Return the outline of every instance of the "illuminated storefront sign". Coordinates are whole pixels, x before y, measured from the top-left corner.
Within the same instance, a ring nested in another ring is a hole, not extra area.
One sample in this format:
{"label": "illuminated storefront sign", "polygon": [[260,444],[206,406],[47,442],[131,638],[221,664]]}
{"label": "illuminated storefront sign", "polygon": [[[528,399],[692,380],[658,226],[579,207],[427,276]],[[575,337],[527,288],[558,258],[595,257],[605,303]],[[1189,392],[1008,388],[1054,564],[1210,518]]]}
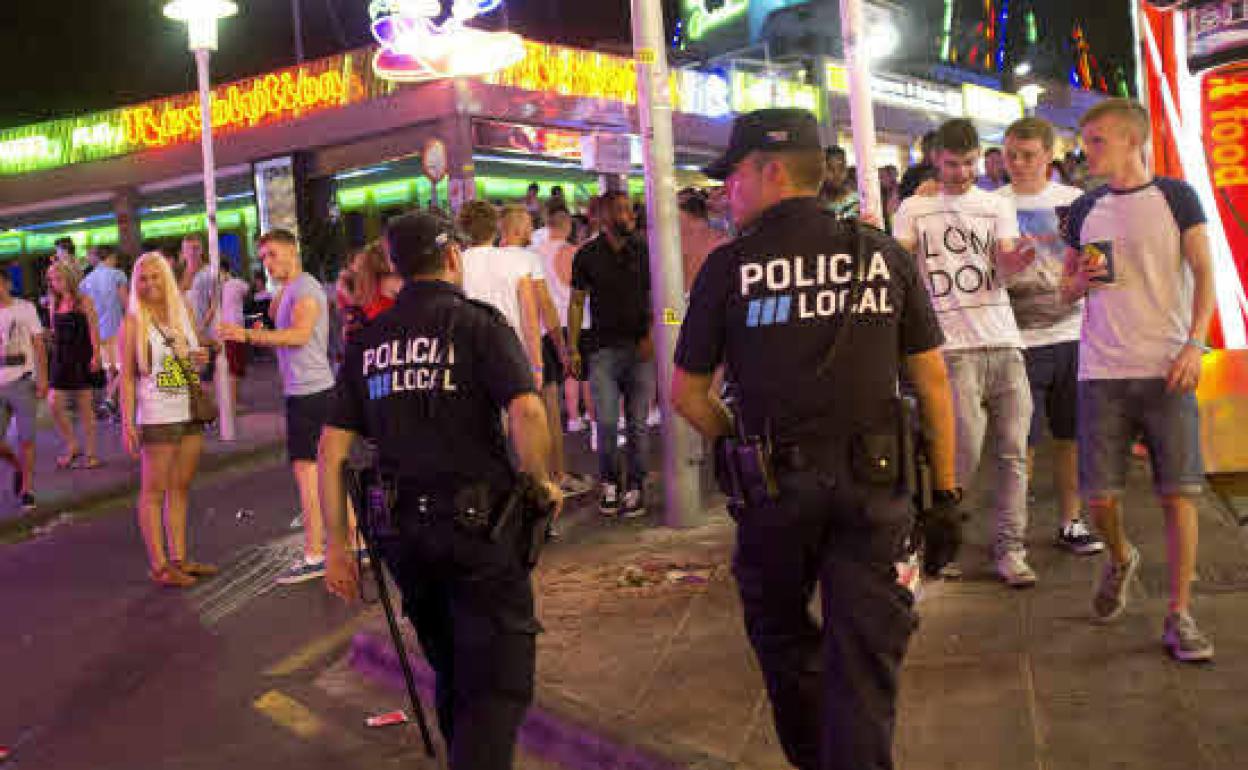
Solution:
{"label": "illuminated storefront sign", "polygon": [[[196,94],[183,94],[84,116],[0,131],[0,176],[15,175],[199,141],[200,127],[199,103]],[[400,86],[375,76],[370,64],[374,50],[362,49],[216,87],[212,94],[213,129],[223,135],[253,127],[279,124],[302,117],[367,101],[393,93]],[[483,76],[484,83],[541,93],[635,104],[637,83],[634,59],[536,42],[523,43],[524,58],[505,69]],[[767,106],[796,106],[818,111],[821,102],[815,88],[796,81],[739,72],[729,78],[720,73],[685,70],[672,73],[671,88],[674,109],[686,114],[713,118]]]}
{"label": "illuminated storefront sign", "polygon": [[771,76],[766,76],[740,71],[732,72],[732,107],[735,112],[742,113],[764,108],[799,108],[808,110],[818,115],[822,114],[820,96],[816,87],[792,80]]}
{"label": "illuminated storefront sign", "polygon": [[[1019,96],[972,84],[963,84],[961,91],[925,81],[888,75],[874,74],[871,81],[872,96],[877,101],[917,110],[932,111],[946,116],[964,117],[1001,125],[1007,125],[1023,117],[1025,113],[1022,101]],[[844,66],[830,63],[827,67],[827,81],[829,92],[848,94],[848,74]]]}
{"label": "illuminated storefront sign", "polygon": [[676,76],[677,109],[682,112],[714,118],[725,116],[732,112],[732,99],[730,85],[725,77],[717,73],[692,70],[682,70]]}
{"label": "illuminated storefront sign", "polygon": [[1023,101],[1018,95],[1006,93],[971,84],[963,84],[963,91],[965,116],[1001,125],[1009,125],[1025,116]]}
{"label": "illuminated storefront sign", "polygon": [[[75,118],[52,121],[0,132],[0,176],[13,175],[124,155],[142,150],[198,141],[200,130],[200,109],[197,94],[184,94]],[[213,129],[222,133],[274,123],[375,98],[393,90],[393,85],[372,78],[367,68],[367,52],[356,51],[214,88],[212,95]]]}
{"label": "illuminated storefront sign", "polygon": [[[933,111],[945,115],[959,117],[964,116],[964,103],[963,94],[957,90],[918,80],[875,74],[871,81],[872,97],[878,101],[912,109]],[[836,64],[827,64],[827,83],[829,91],[848,95],[848,74],[844,66]]]}
{"label": "illuminated storefront sign", "polygon": [[473,120],[472,129],[474,147],[489,150],[535,155],[579,161],[582,155],[582,132],[486,120]]}
{"label": "illuminated storefront sign", "polygon": [[683,4],[687,27],[687,33],[690,40],[696,41],[705,37],[710,31],[741,19],[749,9],[749,0],[684,0]]}
{"label": "illuminated storefront sign", "polygon": [[[1212,186],[1216,193],[1216,208],[1232,259],[1218,261],[1218,283],[1222,298],[1228,293],[1227,287],[1238,284],[1241,294],[1222,303],[1222,326],[1225,340],[1237,347],[1244,347],[1243,323],[1248,316],[1248,306],[1243,299],[1243,276],[1248,276],[1248,64],[1232,64],[1215,70],[1203,80],[1201,105],[1204,145]],[[1238,318],[1230,311],[1237,303],[1240,314]],[[1235,323],[1228,323],[1228,319],[1236,319]]]}
{"label": "illuminated storefront sign", "polygon": [[[214,133],[277,122],[361,101],[371,96],[359,72],[357,57],[349,54],[307,66],[287,69],[214,89],[212,95],[212,121]],[[201,127],[200,108],[196,94],[186,94],[148,103],[121,111],[126,142],[133,146],[160,147],[198,140]]]}
{"label": "illuminated storefront sign", "polygon": [[455,0],[451,5],[449,16],[443,17],[442,4],[436,0],[371,0],[369,10],[372,21],[371,29],[380,46],[373,60],[374,71],[383,79],[406,82],[416,82],[452,77],[481,75],[508,67],[524,57],[523,39],[514,33],[482,30],[466,25],[474,18],[492,12],[502,5],[502,0]]}
{"label": "illuminated storefront sign", "polygon": [[483,80],[488,83],[531,91],[552,93],[573,97],[596,98],[635,104],[637,87],[635,65],[632,59],[600,53],[561,47],[548,44],[525,41],[526,55],[520,62],[504,70],[484,76]]}
{"label": "illuminated storefront sign", "polygon": [[120,119],[120,110],[82,118],[48,122],[0,133],[0,175],[18,174],[116,155],[126,151],[124,131]]}

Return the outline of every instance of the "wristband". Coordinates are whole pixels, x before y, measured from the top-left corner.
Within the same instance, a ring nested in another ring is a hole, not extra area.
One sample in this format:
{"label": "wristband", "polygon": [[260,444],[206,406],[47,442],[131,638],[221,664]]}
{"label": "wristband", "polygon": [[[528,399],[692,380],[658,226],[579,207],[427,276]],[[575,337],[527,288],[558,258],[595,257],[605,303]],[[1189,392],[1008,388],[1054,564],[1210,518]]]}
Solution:
{"label": "wristband", "polygon": [[1203,354],[1208,354],[1213,352],[1212,348],[1196,337],[1191,337],[1186,341],[1185,345],[1198,349]]}

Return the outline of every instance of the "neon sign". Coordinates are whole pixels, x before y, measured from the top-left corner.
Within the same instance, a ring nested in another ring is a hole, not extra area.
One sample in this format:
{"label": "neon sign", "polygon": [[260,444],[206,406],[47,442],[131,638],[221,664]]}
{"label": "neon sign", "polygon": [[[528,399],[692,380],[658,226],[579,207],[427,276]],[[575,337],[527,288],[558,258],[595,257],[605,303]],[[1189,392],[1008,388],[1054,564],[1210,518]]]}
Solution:
{"label": "neon sign", "polygon": [[554,93],[567,96],[603,99],[628,103],[636,103],[636,74],[634,61],[622,57],[525,41],[525,56],[517,64],[484,77],[486,83],[532,91]]}
{"label": "neon sign", "polygon": [[710,31],[736,21],[746,13],[749,7],[749,0],[721,0],[717,3],[707,0],[684,0],[687,17],[688,39],[696,41],[705,37]]}
{"label": "neon sign", "polygon": [[451,0],[449,15],[443,15],[442,0],[373,0],[369,7],[373,35],[381,46],[374,58],[374,70],[382,79],[405,82],[416,82],[451,77],[481,75],[507,67],[522,59],[525,54],[522,38],[512,33],[488,31],[467,26],[468,21],[499,8],[503,0]]}
{"label": "neon sign", "polygon": [[972,84],[963,84],[964,111],[966,116],[1001,125],[1009,125],[1025,116],[1025,112],[1022,98],[1017,95],[986,88]]}
{"label": "neon sign", "polygon": [[742,113],[768,108],[801,108],[812,112],[817,115],[822,115],[821,99],[817,88],[797,81],[771,76],[759,75],[742,71],[732,72],[732,107],[735,112]]}
{"label": "neon sign", "polygon": [[[873,74],[871,80],[871,95],[879,101],[913,109],[928,110],[951,116],[960,117],[967,113],[963,94],[956,90],[919,80]],[[827,64],[827,87],[830,92],[848,94],[848,75],[844,66],[836,64]]]}
{"label": "neon sign", "polygon": [[732,102],[730,84],[726,78],[717,73],[692,70],[682,70],[677,77],[678,86],[673,92],[678,95],[678,108],[683,112],[714,118],[725,116],[732,112]]}
{"label": "neon sign", "polygon": [[[215,89],[212,95],[212,123],[214,131],[250,127],[354,102],[351,75],[340,70],[330,70],[317,74],[299,68],[266,75]],[[194,95],[185,95],[124,110],[122,115],[126,141],[133,145],[161,147],[197,139],[201,129],[200,105]]]}
{"label": "neon sign", "polygon": [[[0,176],[22,174],[198,141],[200,129],[199,103],[196,94],[182,94],[73,118],[57,120],[0,131]],[[216,87],[211,95],[213,129],[225,134],[258,126],[273,125],[388,95],[400,86],[375,76],[370,64],[374,49],[357,50]],[[483,83],[533,92],[630,104],[636,104],[636,67],[632,58],[527,41],[521,43],[522,58],[512,65],[484,76]],[[674,108],[684,113],[715,118],[756,106],[792,105],[818,109],[819,99],[811,87],[792,81],[748,75],[727,78],[716,72],[675,71],[670,82]]]}

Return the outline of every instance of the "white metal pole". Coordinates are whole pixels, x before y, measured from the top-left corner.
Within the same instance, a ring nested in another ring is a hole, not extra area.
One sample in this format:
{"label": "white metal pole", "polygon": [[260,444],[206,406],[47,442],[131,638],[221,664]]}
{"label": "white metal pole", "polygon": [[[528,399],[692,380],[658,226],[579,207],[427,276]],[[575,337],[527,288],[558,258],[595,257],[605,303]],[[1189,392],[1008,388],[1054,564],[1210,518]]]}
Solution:
{"label": "white metal pole", "polygon": [[653,338],[658,367],[658,387],[662,417],[663,461],[665,500],[664,524],[675,527],[691,524],[691,515],[701,508],[700,482],[694,451],[696,438],[690,427],[673,413],[670,387],[679,319],[683,316],[685,300],[674,171],[674,143],[672,121],[672,103],[660,0],[632,0],[632,28],[638,80],[638,113],[643,144],[653,313],[654,317]]}
{"label": "white metal pole", "polygon": [[291,0],[292,23],[296,58],[296,63],[301,65],[304,61],[304,48],[301,3],[302,0]]}
{"label": "white metal pole", "polygon": [[875,124],[871,91],[870,54],[865,27],[863,0],[841,0],[842,37],[848,76],[849,100],[857,168],[860,203],[860,215],[865,218],[874,217],[875,222],[882,225],[883,221],[878,172],[875,163]]}
{"label": "white metal pole", "polygon": [[[201,110],[201,144],[203,164],[203,177],[209,261],[208,268],[214,278],[212,304],[218,315],[221,311],[222,289],[220,251],[217,218],[217,199],[215,179],[215,164],[212,132],[210,80],[209,75],[210,49],[200,47],[194,50],[196,63]],[[236,438],[233,398],[224,346],[218,349],[215,364],[215,388],[219,410],[218,423],[220,439],[230,442]]]}

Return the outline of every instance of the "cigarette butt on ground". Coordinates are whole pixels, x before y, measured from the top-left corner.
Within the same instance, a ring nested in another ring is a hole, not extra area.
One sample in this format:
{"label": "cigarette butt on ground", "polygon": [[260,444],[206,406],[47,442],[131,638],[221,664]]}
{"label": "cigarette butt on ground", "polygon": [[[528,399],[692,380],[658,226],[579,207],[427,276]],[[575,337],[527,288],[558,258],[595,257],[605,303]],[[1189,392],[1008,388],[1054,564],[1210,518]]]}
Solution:
{"label": "cigarette butt on ground", "polygon": [[366,718],[366,726],[373,728],[382,727],[406,723],[409,718],[403,710],[396,710]]}

